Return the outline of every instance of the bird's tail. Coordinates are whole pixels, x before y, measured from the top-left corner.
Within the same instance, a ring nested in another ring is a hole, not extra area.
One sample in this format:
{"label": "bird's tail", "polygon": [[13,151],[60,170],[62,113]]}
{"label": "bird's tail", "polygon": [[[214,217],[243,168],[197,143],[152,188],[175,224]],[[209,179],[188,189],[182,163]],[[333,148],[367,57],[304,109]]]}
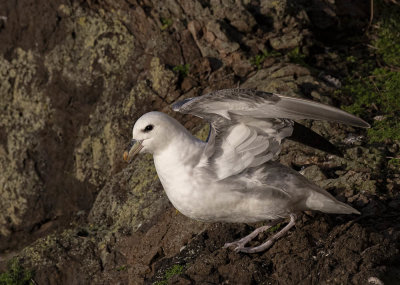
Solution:
{"label": "bird's tail", "polygon": [[335,199],[333,196],[326,192],[327,193],[314,193],[307,199],[306,204],[309,208],[313,210],[317,210],[325,213],[348,214],[360,214],[360,212],[348,205]]}

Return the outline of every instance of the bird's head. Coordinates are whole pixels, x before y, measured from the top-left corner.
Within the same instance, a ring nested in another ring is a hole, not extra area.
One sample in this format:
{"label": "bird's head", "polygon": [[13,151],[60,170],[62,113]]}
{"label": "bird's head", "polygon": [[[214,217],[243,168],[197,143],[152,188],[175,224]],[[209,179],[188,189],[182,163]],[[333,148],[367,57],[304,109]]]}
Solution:
{"label": "bird's head", "polygon": [[149,112],[140,117],[135,124],[132,131],[132,140],[128,148],[124,153],[123,157],[125,161],[129,162],[139,153],[151,153],[153,154],[159,152],[164,149],[171,140],[172,135],[177,128],[182,127],[175,119],[161,112]]}

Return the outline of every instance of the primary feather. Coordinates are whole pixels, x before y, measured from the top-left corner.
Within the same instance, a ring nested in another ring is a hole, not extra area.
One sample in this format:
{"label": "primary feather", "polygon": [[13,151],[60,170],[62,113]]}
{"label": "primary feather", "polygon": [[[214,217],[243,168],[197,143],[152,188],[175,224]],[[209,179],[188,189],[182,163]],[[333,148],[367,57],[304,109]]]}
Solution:
{"label": "primary feather", "polygon": [[333,121],[356,126],[369,127],[368,123],[351,114],[336,108],[312,101],[284,96],[276,94],[246,89],[227,89],[210,93],[203,96],[184,100],[173,105],[173,110],[203,118],[210,122],[211,128],[208,142],[200,162],[211,167],[220,180],[241,172],[248,167],[256,167],[268,161],[275,159],[280,152],[282,139],[291,135],[293,131],[294,119],[312,119]]}

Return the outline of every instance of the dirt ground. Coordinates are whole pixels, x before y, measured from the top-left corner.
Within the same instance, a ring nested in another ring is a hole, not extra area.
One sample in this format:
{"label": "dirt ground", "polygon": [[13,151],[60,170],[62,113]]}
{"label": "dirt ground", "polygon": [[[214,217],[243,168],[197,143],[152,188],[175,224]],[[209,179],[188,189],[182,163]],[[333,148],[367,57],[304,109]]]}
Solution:
{"label": "dirt ground", "polygon": [[[339,107],[351,104],[355,99],[340,92],[348,77],[358,72],[364,63],[379,62],[371,47],[380,12],[377,6],[371,24],[369,3],[362,1],[280,1],[169,0],[161,2],[152,0],[82,1],[5,0],[0,2],[0,270],[0,284],[11,276],[10,260],[17,260],[20,282],[39,284],[383,284],[400,284],[400,170],[388,161],[399,156],[399,141],[389,139],[378,143],[371,140],[367,131],[333,123],[308,121],[303,123],[329,140],[343,153],[343,157],[329,154],[287,139],[280,156],[281,163],[291,166],[342,201],[350,204],[361,212],[360,216],[330,215],[314,212],[300,213],[295,228],[266,251],[258,254],[238,254],[221,246],[251,232],[256,225],[215,223],[209,224],[191,220],[176,211],[168,200],[159,182],[150,156],[143,155],[127,166],[122,159],[122,153],[128,143],[134,121],[146,112],[153,110],[163,111],[175,117],[194,133],[203,138],[208,130],[200,119],[173,113],[169,106],[176,101],[224,88],[244,87],[311,99]],[[369,111],[364,119],[372,123],[384,110]],[[24,272],[31,272],[33,276],[22,282]],[[269,234],[262,234],[256,242],[266,239]],[[397,5],[382,1],[375,5]]]}

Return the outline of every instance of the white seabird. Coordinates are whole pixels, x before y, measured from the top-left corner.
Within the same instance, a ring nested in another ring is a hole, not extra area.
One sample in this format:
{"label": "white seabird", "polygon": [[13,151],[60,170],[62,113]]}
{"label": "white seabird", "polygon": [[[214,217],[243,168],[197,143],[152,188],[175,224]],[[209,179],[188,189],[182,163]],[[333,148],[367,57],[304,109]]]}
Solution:
{"label": "white seabird", "polygon": [[[210,93],[206,95],[184,100],[173,105],[173,110],[197,116],[210,122],[210,133],[206,142],[197,139],[175,119],[163,113],[157,112],[146,113],[138,119],[133,128],[132,134],[133,140],[128,151],[124,153],[124,159],[130,162],[137,153],[149,152],[153,154],[155,166],[159,177],[169,199],[176,209],[190,218],[210,222],[221,222],[250,223],[270,220],[271,224],[259,228],[247,236],[235,242],[228,243],[223,247],[234,247],[234,251],[250,253],[263,251],[269,247],[295,224],[296,213],[306,210],[317,210],[325,213],[348,214],[360,214],[357,210],[346,204],[341,202],[294,170],[275,161],[281,149],[282,140],[292,134],[294,121],[298,119],[309,119],[333,121],[359,127],[368,128],[369,124],[361,119],[342,110],[313,101],[246,89],[227,89]],[[260,233],[288,217],[290,221],[284,228],[259,246],[253,247],[244,246]]]}

